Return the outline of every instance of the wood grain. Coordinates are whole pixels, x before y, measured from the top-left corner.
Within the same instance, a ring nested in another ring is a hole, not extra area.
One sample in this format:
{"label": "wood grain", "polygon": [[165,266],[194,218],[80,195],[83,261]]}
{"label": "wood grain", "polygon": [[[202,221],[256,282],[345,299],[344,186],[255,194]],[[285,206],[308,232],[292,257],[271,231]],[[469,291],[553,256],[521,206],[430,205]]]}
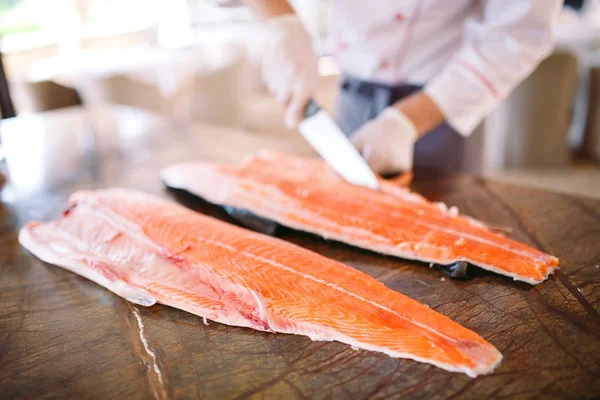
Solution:
{"label": "wood grain", "polygon": [[[155,121],[134,138],[119,134],[119,124],[86,125],[78,108],[42,116],[46,135],[61,134],[65,141],[82,135],[82,129],[89,129],[96,137],[97,146],[71,147],[47,161],[69,156],[78,161],[74,173],[29,177],[30,184],[11,182],[3,191],[4,202],[0,207],[0,388],[3,398],[136,398],[219,399],[230,398],[343,399],[536,398],[596,398],[600,388],[600,202],[469,177],[418,171],[412,187],[432,200],[444,201],[477,218],[512,229],[511,236],[560,257],[560,273],[535,287],[480,270],[471,281],[454,281],[424,264],[383,256],[287,229],[277,230],[280,237],[364,271],[398,291],[428,305],[483,336],[501,350],[505,359],[494,374],[473,379],[420,363],[390,358],[382,354],[354,350],[340,343],[312,342],[306,337],[265,333],[208,322],[186,312],[159,305],[147,308],[128,303],[99,286],[65,270],[41,262],[25,252],[17,242],[18,229],[30,218],[50,219],[59,212],[71,191],[116,186],[131,187],[181,202],[190,208],[231,221],[223,210],[184,195],[166,191],[157,177],[159,169],[171,162],[196,159],[234,160],[263,146],[310,155],[308,147],[284,137],[263,135],[250,138],[240,131],[202,125],[179,131],[163,121]],[[133,109],[119,108],[104,111],[103,118],[125,125],[123,119],[139,120],[142,116]],[[0,126],[3,135],[26,134],[14,120],[9,130]]]}

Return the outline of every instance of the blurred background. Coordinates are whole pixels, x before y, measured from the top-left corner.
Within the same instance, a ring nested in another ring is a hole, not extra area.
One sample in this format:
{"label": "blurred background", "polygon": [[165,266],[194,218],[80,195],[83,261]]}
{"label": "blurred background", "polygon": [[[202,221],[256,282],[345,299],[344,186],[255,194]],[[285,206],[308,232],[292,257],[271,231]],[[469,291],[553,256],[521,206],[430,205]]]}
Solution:
{"label": "blurred background", "polygon": [[[168,121],[172,129],[185,130],[197,124],[231,127],[252,138],[268,135],[277,135],[300,146],[303,139],[297,133],[286,129],[283,122],[283,111],[268,94],[262,84],[256,55],[262,42],[250,10],[225,1],[202,0],[0,0],[0,51],[13,109],[3,107],[2,118],[21,117],[76,107],[98,108],[108,105],[122,105],[142,110],[151,117]],[[600,1],[596,0],[566,1],[556,31],[558,44],[555,51],[485,122],[485,175],[498,179],[570,193],[600,197],[600,35]],[[330,53],[328,34],[331,13],[330,0],[297,0],[291,2],[305,22],[319,49],[321,81],[317,100],[332,113],[337,90],[338,71]],[[147,122],[134,119],[125,123],[133,126]]]}

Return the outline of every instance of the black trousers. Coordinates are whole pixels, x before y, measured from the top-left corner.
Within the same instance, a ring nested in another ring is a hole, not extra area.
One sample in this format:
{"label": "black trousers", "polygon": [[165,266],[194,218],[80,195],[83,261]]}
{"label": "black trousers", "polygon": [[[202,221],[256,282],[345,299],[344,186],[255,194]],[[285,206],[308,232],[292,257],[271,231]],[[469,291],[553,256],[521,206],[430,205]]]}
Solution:
{"label": "black trousers", "polygon": [[[482,129],[477,129],[469,138],[465,138],[452,129],[449,125],[443,124],[418,140],[415,147],[414,162],[415,168],[433,168],[456,172],[481,173],[483,156],[483,138]],[[340,91],[336,111],[337,122],[346,135],[350,136],[365,123],[374,118],[386,107],[421,89],[420,86],[411,85],[389,86],[363,81],[343,74],[340,84]]]}

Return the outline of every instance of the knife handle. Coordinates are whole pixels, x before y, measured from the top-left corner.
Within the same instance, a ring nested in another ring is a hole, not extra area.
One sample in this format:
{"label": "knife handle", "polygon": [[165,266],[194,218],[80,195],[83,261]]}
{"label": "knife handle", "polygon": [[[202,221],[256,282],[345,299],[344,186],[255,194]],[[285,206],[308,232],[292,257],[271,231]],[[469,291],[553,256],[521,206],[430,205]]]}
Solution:
{"label": "knife handle", "polygon": [[314,115],[321,110],[320,106],[312,99],[309,99],[309,100],[304,110],[303,115],[303,119],[306,119]]}

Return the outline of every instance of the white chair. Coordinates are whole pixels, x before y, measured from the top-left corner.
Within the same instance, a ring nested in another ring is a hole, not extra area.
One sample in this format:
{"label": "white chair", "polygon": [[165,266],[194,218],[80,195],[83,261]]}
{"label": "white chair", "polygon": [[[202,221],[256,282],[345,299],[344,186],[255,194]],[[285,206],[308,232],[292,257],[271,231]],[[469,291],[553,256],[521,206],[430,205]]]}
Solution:
{"label": "white chair", "polygon": [[536,70],[485,120],[485,163],[487,172],[504,169],[508,167],[526,168],[531,167],[566,167],[570,161],[569,132],[573,100],[577,86],[578,74],[578,62],[575,55],[567,51],[557,51],[540,64]]}
{"label": "white chair", "polygon": [[588,110],[584,136],[582,146],[582,153],[586,156],[590,156],[598,162],[600,162],[600,55],[589,60],[588,87]]}

